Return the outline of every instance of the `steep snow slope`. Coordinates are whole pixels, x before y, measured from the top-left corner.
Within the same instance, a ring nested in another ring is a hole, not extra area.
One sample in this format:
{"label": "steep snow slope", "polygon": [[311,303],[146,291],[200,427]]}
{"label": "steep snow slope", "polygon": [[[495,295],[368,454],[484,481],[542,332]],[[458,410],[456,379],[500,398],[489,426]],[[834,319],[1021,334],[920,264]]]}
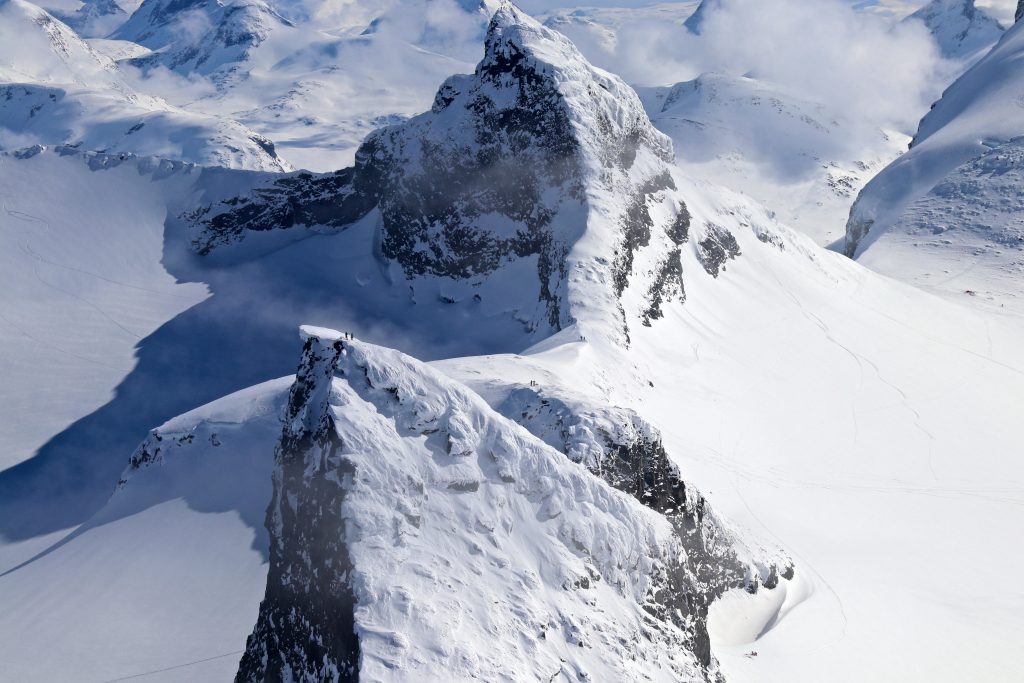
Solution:
{"label": "steep snow slope", "polygon": [[894,131],[886,132],[774,85],[751,78],[709,73],[690,81],[663,88],[639,89],[654,125],[671,137],[678,152],[676,162],[686,173],[747,194],[775,212],[781,221],[806,233],[823,246],[841,239],[851,202],[866,182],[905,149],[906,137]]}
{"label": "steep snow slope", "polygon": [[1018,138],[1024,131],[1019,123],[1021,78],[1017,64],[1024,49],[1024,35],[1019,24],[1011,28],[995,48],[951,86],[922,121],[910,151],[878,175],[865,188],[853,208],[847,228],[846,252],[870,267],[927,288],[965,300],[984,302],[1016,312],[1022,311],[1020,277],[1024,263],[1024,235],[1020,222],[1020,205],[1017,188],[1021,156]]}
{"label": "steep snow slope", "polygon": [[[444,361],[440,367],[476,389],[498,409],[517,404],[519,391],[540,391],[549,404],[581,393],[633,408],[660,428],[668,451],[725,516],[785,544],[798,566],[797,581],[767,633],[743,631],[741,617],[725,602],[718,631],[712,606],[712,638],[727,680],[742,681],[1012,680],[1017,667],[1012,644],[1022,631],[1021,591],[999,584],[1000,567],[1021,561],[1020,547],[991,543],[1023,523],[1024,485],[1013,424],[1024,393],[1024,374],[1017,352],[1024,331],[874,275],[835,254],[815,252],[816,269],[788,241],[786,251],[759,249],[749,233],[738,234],[745,257],[718,279],[694,278],[688,282],[688,300],[650,328],[638,328],[628,355],[609,354],[596,342],[580,343],[565,335],[522,355]],[[954,546],[957,568],[972,579],[952,586],[949,574],[931,569],[947,565]],[[735,596],[748,615],[760,607],[756,600]],[[530,410],[523,421],[544,420]],[[755,661],[742,656],[753,649],[760,653]]]}
{"label": "steep snow slope", "polygon": [[0,6],[0,148],[12,149],[33,144],[74,144],[88,150],[138,153],[205,164],[279,171],[291,168],[277,157],[272,142],[235,122],[178,110],[159,98],[139,95],[128,85],[113,62],[90,47],[69,28],[36,6],[21,0],[5,0]]}
{"label": "steep snow slope", "polygon": [[944,56],[973,62],[985,54],[998,40],[1005,29],[996,19],[983,9],[976,7],[975,0],[933,0],[909,16],[903,21],[920,21],[924,23],[935,38]]}

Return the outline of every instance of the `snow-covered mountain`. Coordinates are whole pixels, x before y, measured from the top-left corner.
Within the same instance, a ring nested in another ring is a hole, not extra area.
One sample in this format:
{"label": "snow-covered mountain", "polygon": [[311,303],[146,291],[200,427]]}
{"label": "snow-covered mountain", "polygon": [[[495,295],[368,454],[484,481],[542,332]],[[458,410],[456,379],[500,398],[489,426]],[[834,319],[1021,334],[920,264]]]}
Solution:
{"label": "snow-covered mountain", "polygon": [[702,0],[695,11],[687,19],[684,24],[689,31],[699,35],[702,31],[704,22],[706,21],[708,14],[714,11],[721,6],[721,0]]}
{"label": "snow-covered mountain", "polygon": [[778,86],[752,78],[712,73],[669,87],[639,89],[654,126],[671,137],[677,153],[675,162],[687,173],[747,194],[774,212],[782,222],[803,231],[824,246],[840,239],[850,204],[867,181],[905,149],[906,137],[894,131],[886,132]]}
{"label": "snow-covered mountain", "polygon": [[83,3],[73,12],[54,14],[74,30],[78,35],[84,38],[102,38],[117,29],[129,16],[125,9],[115,0],[89,0]]}
{"label": "snow-covered mountain", "polygon": [[273,142],[233,121],[184,111],[154,97],[137,94],[126,81],[113,61],[90,47],[74,31],[35,5],[19,0],[5,0],[0,6],[0,149],[15,149],[36,144],[68,144],[91,150],[113,153],[136,153],[204,164],[272,171],[290,170],[290,166],[277,156]]}
{"label": "snow-covered mountain", "polygon": [[[799,166],[860,122],[764,81],[711,75],[639,96],[620,78],[591,64],[565,36],[502,2],[487,25],[482,58],[471,73],[437,81],[417,116],[395,115],[360,143],[353,166],[328,173],[262,172],[42,145],[0,154],[0,298],[0,406],[0,624],[5,674],[27,681],[163,678],[173,680],[659,680],[714,681],[1013,680],[1022,605],[1004,575],[1024,557],[1011,539],[1023,523],[1024,479],[1014,424],[1024,392],[1020,321],[947,302],[825,251],[749,198],[695,178],[701,151],[741,145],[776,164]],[[400,5],[332,32],[299,3],[273,9],[287,22],[235,60],[208,105],[246,101],[266,113],[273,88],[300,73],[372,74],[400,91],[391,67],[343,60],[392,53],[419,78],[452,64],[481,26],[475,3],[442,3],[404,25]],[[722,124],[722,144],[709,132],[672,142],[646,115],[662,111]],[[323,102],[345,100],[327,76],[278,111],[287,120],[323,88]],[[156,64],[143,81],[187,92],[189,86]],[[364,82],[356,94],[369,111],[387,109]],[[298,48],[278,39],[294,31],[317,39]],[[454,52],[426,55],[420,40]],[[112,54],[131,45],[96,42]]]}
{"label": "snow-covered mountain", "polygon": [[[662,315],[661,304],[686,297],[682,271],[696,266],[715,276],[741,252],[731,226],[693,213],[686,204],[687,182],[674,168],[671,142],[652,126],[636,93],[616,77],[592,67],[563,35],[541,26],[513,8],[501,8],[492,20],[483,59],[472,76],[454,76],[440,87],[431,112],[374,133],[362,144],[352,172],[259,181],[249,195],[217,200],[188,217],[197,226],[193,243],[201,255],[249,240],[251,235],[287,229],[301,236],[319,225],[342,231],[377,207],[382,221],[379,250],[413,282],[444,278],[443,298],[458,306],[498,305],[515,317],[536,340],[576,324],[584,336],[593,330],[628,345],[630,327],[639,319],[646,324]],[[762,213],[754,230],[765,231],[769,222]],[[507,283],[520,282],[512,294]]]}
{"label": "snow-covered mountain", "polygon": [[910,150],[867,185],[853,208],[847,228],[846,252],[872,268],[938,292],[962,299],[968,296],[1014,310],[1021,310],[1021,275],[1024,271],[1024,232],[1018,188],[1020,176],[1022,126],[1019,118],[1021,81],[1016,64],[1024,50],[1024,34],[1019,23],[1010,29],[996,47],[951,86],[921,123]]}
{"label": "snow-covered mountain", "polygon": [[[528,681],[561,673],[569,680],[620,679],[697,680],[717,678],[700,609],[704,594],[769,581],[774,589],[780,580],[772,563],[747,556],[692,492],[675,502],[687,514],[692,536],[571,464],[563,455],[491,409],[479,396],[436,371],[398,353],[344,340],[340,332],[305,327],[304,353],[288,401],[274,472],[274,495],[268,513],[270,565],[266,595],[239,670],[239,680],[303,678],[339,680],[390,678],[396,670],[431,680],[511,677]],[[479,591],[488,598],[475,603],[457,600],[464,590]]]}
{"label": "snow-covered mountain", "polygon": [[983,9],[976,6],[975,0],[933,0],[909,16],[904,21],[922,21],[935,38],[944,56],[951,58],[975,61],[991,48],[1000,37],[1005,29],[997,20]]}
{"label": "snow-covered mountain", "polygon": [[[218,0],[145,0],[133,14],[110,36],[115,39],[131,41],[151,49],[151,54],[132,61],[143,66],[159,64],[176,71],[208,75],[218,71],[219,78],[225,78],[275,31],[286,30],[294,26],[263,0],[241,0],[225,3]],[[289,40],[299,39],[293,32]]]}

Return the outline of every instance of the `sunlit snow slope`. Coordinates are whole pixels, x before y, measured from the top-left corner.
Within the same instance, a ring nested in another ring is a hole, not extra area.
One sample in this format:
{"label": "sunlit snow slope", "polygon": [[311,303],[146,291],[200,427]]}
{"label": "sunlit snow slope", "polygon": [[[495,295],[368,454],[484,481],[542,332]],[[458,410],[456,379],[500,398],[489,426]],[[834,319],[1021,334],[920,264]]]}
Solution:
{"label": "sunlit snow slope", "polygon": [[1018,66],[1024,47],[1024,31],[1019,23],[1008,31],[994,49],[951,86],[921,123],[911,150],[870,181],[853,207],[847,229],[846,252],[870,268],[963,301],[1017,314],[1024,310],[1024,223],[1020,193],[1022,153],[1021,96],[1022,80]]}

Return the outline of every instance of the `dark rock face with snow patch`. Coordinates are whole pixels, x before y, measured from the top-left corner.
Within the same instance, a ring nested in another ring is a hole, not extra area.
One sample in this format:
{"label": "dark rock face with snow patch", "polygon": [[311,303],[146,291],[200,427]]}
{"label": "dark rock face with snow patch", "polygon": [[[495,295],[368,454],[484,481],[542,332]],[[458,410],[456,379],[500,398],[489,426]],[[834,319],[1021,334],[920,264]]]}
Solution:
{"label": "dark rock face with snow patch", "polygon": [[712,602],[730,589],[739,588],[754,592],[762,588],[775,589],[780,575],[789,580],[795,574],[791,563],[770,566],[763,575],[752,573],[735,551],[736,540],[721,519],[716,516],[701,493],[682,479],[678,468],[671,460],[656,429],[633,411],[609,407],[585,406],[553,396],[542,390],[523,387],[512,391],[499,410],[618,490],[630,495],[647,507],[665,516],[673,526],[686,554],[678,563],[667,565],[659,587],[651,592],[645,608],[659,619],[672,622],[684,633],[682,645],[695,654],[709,676],[713,661],[707,627],[708,612]]}
{"label": "dark rock face with snow patch", "polygon": [[349,168],[326,174],[303,172],[273,178],[253,188],[247,195],[218,201],[197,209],[184,217],[190,224],[198,226],[191,242],[192,249],[201,256],[206,256],[218,248],[239,242],[247,232],[262,232],[300,227],[318,226],[333,229],[344,229],[370,212],[375,206],[376,196],[373,190],[357,185],[353,169]]}
{"label": "dark rock face with snow patch", "polygon": [[305,340],[301,361],[289,396],[282,435],[275,454],[274,488],[266,522],[271,541],[267,589],[253,633],[249,636],[236,678],[238,682],[298,680],[303,681],[358,681],[360,643],[354,629],[354,599],[349,577],[351,567],[341,509],[345,493],[343,475],[346,465],[335,455],[340,446],[327,403],[343,343],[310,336]]}

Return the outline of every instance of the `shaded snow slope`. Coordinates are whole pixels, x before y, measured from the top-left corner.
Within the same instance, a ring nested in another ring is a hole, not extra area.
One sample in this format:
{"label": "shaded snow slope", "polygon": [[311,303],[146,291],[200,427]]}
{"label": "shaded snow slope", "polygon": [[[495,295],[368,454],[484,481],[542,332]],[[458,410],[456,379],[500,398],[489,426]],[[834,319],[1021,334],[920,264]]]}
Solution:
{"label": "shaded snow slope", "polygon": [[200,173],[181,164],[148,160],[124,164],[60,156],[50,150],[31,155],[0,154],[0,286],[6,294],[0,301],[0,356],[6,360],[0,395],[7,427],[0,434],[0,467],[7,469],[29,458],[53,435],[110,400],[112,390],[134,365],[135,346],[163,324],[206,298],[208,289],[197,283],[180,283],[162,267],[166,198],[150,189],[155,184],[170,185],[176,192],[190,185]]}
{"label": "shaded snow slope", "polygon": [[247,168],[270,171],[291,170],[287,163],[277,157],[273,143],[234,121],[183,111],[156,97],[139,95],[127,82],[113,61],[90,47],[69,28],[38,7],[21,0],[5,0],[0,6],[0,149],[14,149],[35,144],[72,144],[87,150],[115,153],[137,153],[210,165]]}
{"label": "shaded snow slope", "polygon": [[1018,24],[1009,30],[995,48],[951,86],[922,121],[910,151],[878,175],[865,188],[853,208],[847,228],[846,251],[869,267],[924,287],[969,301],[988,301],[992,306],[1021,311],[1020,277],[1024,255],[1024,236],[1021,232],[1017,183],[1020,155],[1018,139],[1021,135],[1019,90],[1022,84],[1017,63],[1024,48],[1024,34]]}
{"label": "shaded snow slope", "polygon": [[0,633],[5,643],[19,643],[18,651],[5,650],[4,677],[24,681],[89,681],[141,676],[170,681],[231,680],[265,586],[268,539],[262,523],[271,488],[273,445],[280,433],[280,420],[290,381],[284,378],[253,387],[181,416],[154,430],[132,458],[140,469],[132,470],[103,508],[76,531],[21,566],[0,566]]}

